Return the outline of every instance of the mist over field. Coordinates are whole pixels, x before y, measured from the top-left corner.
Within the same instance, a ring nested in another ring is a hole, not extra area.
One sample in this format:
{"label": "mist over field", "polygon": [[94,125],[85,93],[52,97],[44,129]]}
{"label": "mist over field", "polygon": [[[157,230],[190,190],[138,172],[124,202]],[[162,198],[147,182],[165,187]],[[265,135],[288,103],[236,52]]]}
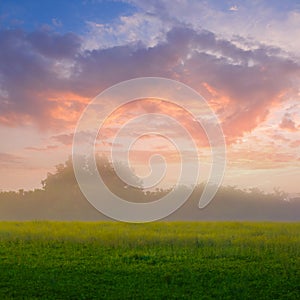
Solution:
{"label": "mist over field", "polygon": [[[96,210],[85,198],[80,190],[75,177],[71,159],[57,166],[56,172],[48,174],[42,182],[44,188],[31,191],[18,190],[18,192],[10,191],[0,193],[0,220],[107,220],[108,218]],[[300,197],[291,197],[282,191],[275,189],[273,193],[267,193],[255,188],[244,190],[230,186],[224,186],[220,188],[212,202],[203,209],[199,209],[198,203],[205,184],[199,184],[193,192],[188,201],[179,209],[164,220],[260,220],[283,221],[300,221]],[[158,189],[150,191],[145,191],[141,188],[135,188],[127,185],[118,177],[110,163],[103,156],[98,162],[98,169],[104,181],[112,192],[128,201],[140,203],[154,201],[167,194],[171,189]],[[181,186],[178,191],[183,190],[186,186]],[[132,182],[139,179],[131,177]]]}

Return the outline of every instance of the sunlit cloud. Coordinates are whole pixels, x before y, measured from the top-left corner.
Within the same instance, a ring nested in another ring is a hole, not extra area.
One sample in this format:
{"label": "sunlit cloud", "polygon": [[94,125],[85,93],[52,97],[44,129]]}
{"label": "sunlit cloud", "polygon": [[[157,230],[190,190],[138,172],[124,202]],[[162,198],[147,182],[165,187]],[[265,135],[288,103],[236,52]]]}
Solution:
{"label": "sunlit cloud", "polygon": [[236,5],[234,5],[230,7],[229,10],[230,11],[238,11],[238,6]]}

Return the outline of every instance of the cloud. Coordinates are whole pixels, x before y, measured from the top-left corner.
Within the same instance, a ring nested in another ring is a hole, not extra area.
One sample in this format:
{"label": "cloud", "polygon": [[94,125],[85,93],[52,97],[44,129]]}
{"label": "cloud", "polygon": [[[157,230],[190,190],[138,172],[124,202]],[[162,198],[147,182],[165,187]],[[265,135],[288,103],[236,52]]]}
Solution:
{"label": "cloud", "polygon": [[33,49],[36,49],[39,54],[49,58],[64,59],[62,58],[72,59],[78,51],[81,45],[80,38],[76,35],[72,33],[60,34],[55,33],[46,31],[34,31],[24,36],[25,39],[30,45]]}
{"label": "cloud", "polygon": [[53,139],[55,141],[67,146],[72,145],[73,139],[74,134],[72,133],[70,134],[63,134],[52,136],[51,139]]}
{"label": "cloud", "polygon": [[271,107],[283,101],[286,92],[291,92],[299,81],[299,65],[291,58],[281,57],[279,49],[259,44],[256,49],[246,50],[227,40],[218,38],[214,33],[206,30],[194,30],[185,26],[174,28],[167,32],[165,38],[152,47],[139,43],[88,50],[84,50],[81,46],[82,40],[73,34],[60,35],[46,31],[28,33],[18,30],[5,30],[0,32],[0,88],[1,92],[0,111],[0,122],[9,125],[18,125],[30,122],[38,124],[41,128],[62,129],[73,128],[88,100],[106,88],[118,82],[132,78],[147,76],[158,76],[176,79],[186,83],[205,96],[215,109],[222,122],[228,141],[233,142],[245,132],[250,132],[266,119]]}
{"label": "cloud", "polygon": [[270,136],[274,141],[287,142],[288,142],[290,141],[291,140],[281,134],[276,134],[275,132],[275,135],[272,131],[272,134]]}
{"label": "cloud", "polygon": [[237,5],[234,5],[230,7],[229,10],[230,11],[238,11],[238,9]]}
{"label": "cloud", "polygon": [[23,162],[23,157],[22,157],[18,155],[8,153],[4,152],[0,152],[0,167],[2,168],[9,167],[17,165],[21,165]]}
{"label": "cloud", "polygon": [[295,148],[299,148],[300,146],[300,140],[294,140],[296,141],[292,141],[290,144],[290,147]]}
{"label": "cloud", "polygon": [[286,152],[277,151],[274,147],[273,151],[265,151],[261,149],[248,151],[243,150],[231,151],[228,155],[228,160],[227,162],[230,167],[236,167],[240,169],[274,169],[289,165],[294,167],[294,163],[297,158],[297,155]]}
{"label": "cloud", "polygon": [[171,29],[172,25],[152,14],[142,13],[136,13],[129,16],[123,16],[109,24],[105,24],[88,21],[87,24],[88,29],[87,32],[82,39],[83,39],[82,47],[86,50],[104,49],[118,46],[122,46],[139,42],[148,47],[156,46],[165,36],[167,31]]}
{"label": "cloud", "polygon": [[44,147],[26,147],[25,150],[36,151],[41,152],[51,150],[56,149],[59,147],[56,145],[48,145]]}
{"label": "cloud", "polygon": [[61,27],[63,25],[61,21],[55,18],[52,18],[52,24],[56,27]]}
{"label": "cloud", "polygon": [[[166,20],[167,24],[171,23],[175,26],[182,25],[198,30],[203,28],[216,33],[219,38],[232,39],[236,36],[242,36],[250,40],[258,41],[268,44],[293,52],[299,56],[300,52],[300,42],[294,38],[298,35],[300,22],[299,4],[295,1],[284,1],[275,1],[274,5],[270,5],[269,1],[237,1],[228,8],[220,3],[220,1],[178,0],[126,0],[142,11],[155,16],[160,20]],[[248,42],[244,47],[249,47],[251,43]]]}
{"label": "cloud", "polygon": [[[130,74],[130,64],[125,65],[126,60],[135,50],[128,46],[116,48],[114,47],[106,51],[86,52],[80,54],[77,41],[80,40],[71,35],[52,35],[48,32],[35,32],[28,34],[20,30],[5,30],[0,33],[1,48],[0,53],[0,89],[1,93],[0,110],[0,120],[2,124],[13,126],[34,122],[44,128],[55,127],[60,128],[65,127],[67,123],[75,123],[86,102],[79,99],[81,93],[88,97],[94,96],[104,88],[122,79],[127,79]],[[121,65],[125,72],[118,77]]]}
{"label": "cloud", "polygon": [[62,35],[52,34],[48,32],[34,32],[28,34],[21,30],[2,30],[0,33],[0,90],[4,91],[0,100],[1,122],[10,125],[26,124],[35,121],[41,125],[50,125],[47,121],[51,121],[50,113],[63,103],[63,100],[59,104],[51,99],[54,95],[56,96],[66,91],[71,91],[67,82],[57,75],[56,68],[56,63],[64,59],[71,59],[77,50],[78,46],[73,35]]}
{"label": "cloud", "polygon": [[281,123],[279,125],[280,128],[286,130],[293,132],[295,132],[299,130],[296,125],[294,121],[291,119],[291,115],[288,113],[286,113],[283,117]]}

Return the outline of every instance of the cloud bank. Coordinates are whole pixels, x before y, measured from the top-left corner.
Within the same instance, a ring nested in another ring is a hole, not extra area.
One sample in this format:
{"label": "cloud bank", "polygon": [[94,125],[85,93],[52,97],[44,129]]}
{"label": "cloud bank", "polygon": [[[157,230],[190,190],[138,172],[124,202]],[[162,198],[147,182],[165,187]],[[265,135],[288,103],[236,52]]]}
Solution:
{"label": "cloud bank", "polygon": [[[164,40],[151,47],[139,42],[102,49],[84,50],[82,38],[74,34],[61,34],[45,31],[27,33],[21,30],[1,30],[0,35],[0,42],[2,46],[0,50],[0,122],[10,126],[17,126],[27,123],[35,123],[42,128],[74,126],[86,103],[104,89],[121,81],[143,76],[158,76],[176,79],[189,85],[199,92],[209,101],[221,120],[226,136],[233,141],[254,129],[267,118],[270,109],[284,101],[287,94],[297,92],[300,72],[300,67],[297,61],[280,55],[280,49],[265,45],[259,45],[254,49],[245,50],[228,40],[219,38],[212,32],[204,30],[198,31],[182,26],[169,29]],[[282,120],[281,127],[293,130],[292,125],[286,118]]]}

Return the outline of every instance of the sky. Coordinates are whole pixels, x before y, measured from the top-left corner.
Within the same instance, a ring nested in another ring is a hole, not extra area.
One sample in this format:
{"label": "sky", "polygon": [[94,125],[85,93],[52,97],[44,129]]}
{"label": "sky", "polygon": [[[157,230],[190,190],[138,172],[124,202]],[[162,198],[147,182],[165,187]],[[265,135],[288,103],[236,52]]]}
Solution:
{"label": "sky", "polygon": [[[79,118],[90,101],[107,88],[122,81],[140,77],[161,77],[177,80],[191,87],[203,96],[220,121],[224,133],[227,149],[227,164],[223,184],[247,188],[256,187],[269,192],[277,187],[289,193],[299,193],[300,171],[300,38],[300,1],[257,1],[144,0],[104,1],[99,0],[69,1],[9,1],[1,0],[0,8],[0,190],[36,189],[49,172],[54,172],[56,165],[65,161],[71,155],[73,135]],[[209,166],[209,146],[203,137],[202,129],[194,126],[184,111],[158,100],[144,99],[143,103],[133,103],[115,110],[113,115],[109,117],[103,129],[104,136],[97,146],[98,151],[107,151],[118,128],[133,116],[148,113],[171,114],[190,131],[196,142],[202,163],[204,178]],[[131,158],[138,173],[144,175],[150,170],[147,161],[153,151],[160,151],[165,155],[169,168],[165,181],[172,182],[174,173],[178,172],[178,156],[175,149],[165,139],[148,134],[135,143]],[[177,137],[181,134],[176,128],[159,121],[151,119],[136,126],[148,125],[147,130],[161,128],[166,135]],[[112,106],[114,102],[107,99],[103,106]]]}

